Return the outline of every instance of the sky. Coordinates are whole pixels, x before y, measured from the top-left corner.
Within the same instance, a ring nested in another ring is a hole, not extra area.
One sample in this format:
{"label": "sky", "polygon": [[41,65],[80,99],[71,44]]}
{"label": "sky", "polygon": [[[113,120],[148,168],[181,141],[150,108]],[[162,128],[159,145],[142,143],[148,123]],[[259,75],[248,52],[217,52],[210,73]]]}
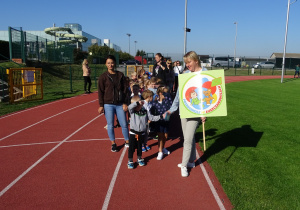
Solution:
{"label": "sky", "polygon": [[[166,56],[179,57],[183,55],[184,47],[185,0],[87,0],[83,1],[73,0],[55,0],[49,1],[25,0],[1,1],[0,30],[7,30],[8,26],[15,27],[21,27],[25,30],[43,30],[54,25],[62,27],[66,23],[80,23],[84,31],[101,39],[109,39],[113,43],[121,47],[122,52],[129,52],[129,37],[125,34],[130,33],[130,52],[133,56],[136,50],[143,50],[148,53],[161,53]],[[201,55],[219,56],[234,55],[236,30],[237,31],[236,48],[236,57],[270,57],[273,52],[283,52],[287,13],[288,0],[205,0],[188,0],[187,9],[187,27],[192,30],[187,35],[187,51],[195,51]],[[287,53],[300,53],[300,0],[290,5],[287,45]],[[237,22],[237,26],[233,22]]]}

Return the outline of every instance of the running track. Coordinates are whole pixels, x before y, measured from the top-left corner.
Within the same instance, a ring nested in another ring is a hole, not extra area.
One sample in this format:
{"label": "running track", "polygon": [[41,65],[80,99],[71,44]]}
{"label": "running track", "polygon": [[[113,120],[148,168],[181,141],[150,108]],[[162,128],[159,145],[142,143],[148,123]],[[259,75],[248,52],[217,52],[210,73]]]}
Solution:
{"label": "running track", "polygon": [[[142,154],[147,163],[146,167],[137,167],[133,170],[127,170],[127,150],[124,145],[120,128],[115,129],[117,141],[120,150],[117,154],[110,151],[110,143],[105,128],[105,117],[97,113],[98,104],[97,93],[83,95],[50,103],[0,117],[0,209],[133,209],[229,209],[233,208],[231,204],[214,174],[207,162],[201,163],[201,150],[197,146],[198,156],[198,164],[191,172],[189,178],[182,178],[177,164],[181,162],[182,148],[182,142],[179,137],[173,138],[167,141],[166,146],[172,153],[161,161],[156,161],[157,151],[157,141],[153,140],[149,141],[152,150]],[[236,76],[225,78],[226,82],[233,82],[254,79],[281,78],[278,76],[270,76],[266,77],[258,76]],[[175,123],[170,132],[170,136],[179,136],[179,129]]]}

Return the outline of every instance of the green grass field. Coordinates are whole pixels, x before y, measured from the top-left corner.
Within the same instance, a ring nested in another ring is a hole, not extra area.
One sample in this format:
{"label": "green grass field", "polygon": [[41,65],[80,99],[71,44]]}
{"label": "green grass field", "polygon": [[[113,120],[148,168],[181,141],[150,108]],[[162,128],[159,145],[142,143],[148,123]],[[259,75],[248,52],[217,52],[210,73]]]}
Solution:
{"label": "green grass field", "polygon": [[[300,100],[299,93],[300,79],[286,79],[285,83],[281,84],[279,79],[274,80],[262,80],[233,83],[226,84],[228,117],[221,117],[209,118],[205,124],[206,134],[206,143],[207,149],[203,158],[206,159],[213,169],[229,198],[236,209],[300,209],[300,158],[299,154],[300,146],[299,110]],[[197,135],[202,137],[202,128],[199,128]],[[200,143],[202,145],[202,139]]]}
{"label": "green grass field", "polygon": [[[0,103],[0,116],[6,114],[39,105],[53,101],[74,96],[79,95],[84,93],[84,81],[83,81],[81,65],[49,65],[51,64],[42,66],[43,72],[43,85],[44,95],[43,100],[31,101],[21,102],[10,104],[7,102]],[[91,79],[92,83],[91,91],[97,91],[96,81],[98,76],[105,70],[105,65],[91,65],[92,73]],[[19,68],[21,67],[13,63],[1,63],[0,65],[2,69],[9,68]],[[72,76],[70,80],[70,71]]]}

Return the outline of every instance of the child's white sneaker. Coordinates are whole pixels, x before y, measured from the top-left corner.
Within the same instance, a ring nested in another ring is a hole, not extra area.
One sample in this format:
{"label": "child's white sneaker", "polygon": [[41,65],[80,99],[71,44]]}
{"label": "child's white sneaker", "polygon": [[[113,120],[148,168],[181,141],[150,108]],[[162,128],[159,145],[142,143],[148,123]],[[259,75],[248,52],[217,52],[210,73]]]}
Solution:
{"label": "child's white sneaker", "polygon": [[162,160],[163,156],[163,152],[158,152],[157,160]]}

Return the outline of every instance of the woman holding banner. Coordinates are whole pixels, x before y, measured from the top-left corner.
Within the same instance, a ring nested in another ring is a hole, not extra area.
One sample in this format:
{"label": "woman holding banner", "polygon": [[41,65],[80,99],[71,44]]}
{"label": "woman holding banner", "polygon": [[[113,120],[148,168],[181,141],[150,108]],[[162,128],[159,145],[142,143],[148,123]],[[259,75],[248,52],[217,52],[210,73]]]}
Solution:
{"label": "woman holding banner", "polygon": [[[188,172],[187,167],[191,168],[195,167],[196,152],[195,143],[195,138],[194,136],[197,128],[200,122],[204,123],[206,119],[205,117],[200,117],[202,118],[182,118],[181,121],[182,128],[184,139],[182,162],[182,163],[177,166],[181,168],[181,173],[182,177],[186,177],[189,175]],[[201,63],[198,56],[195,51],[190,51],[183,57],[184,61],[185,62],[188,69],[185,73],[190,73],[203,71],[207,71],[207,69],[201,67]],[[179,106],[179,91],[177,88],[177,92],[171,108],[164,114],[164,116],[167,114],[171,114],[177,110]]]}

